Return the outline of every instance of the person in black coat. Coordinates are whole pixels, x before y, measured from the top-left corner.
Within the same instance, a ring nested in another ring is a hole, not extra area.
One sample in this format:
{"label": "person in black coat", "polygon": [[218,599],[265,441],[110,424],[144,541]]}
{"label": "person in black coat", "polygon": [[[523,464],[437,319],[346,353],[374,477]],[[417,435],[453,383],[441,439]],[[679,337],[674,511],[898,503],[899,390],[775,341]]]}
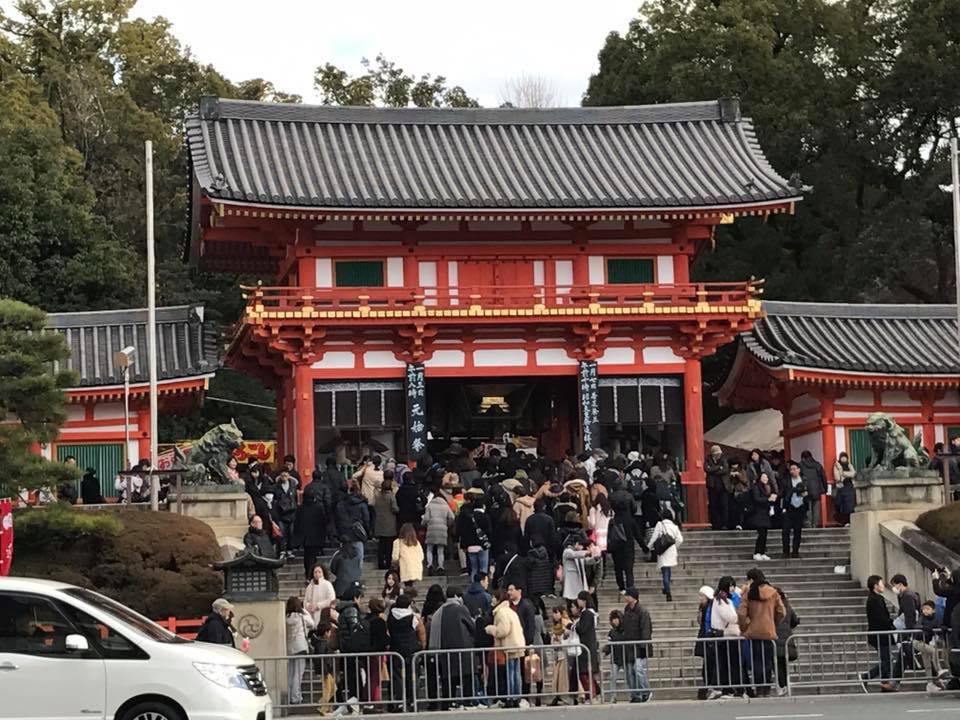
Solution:
{"label": "person in black coat", "polygon": [[537,537],[550,554],[551,559],[555,561],[559,558],[560,550],[555,521],[548,511],[547,503],[541,497],[534,502],[534,514],[528,518],[524,527],[524,539],[531,548],[537,545]]}
{"label": "person in black coat", "polygon": [[101,504],[105,502],[100,489],[100,482],[97,476],[95,469],[88,467],[81,482],[81,497],[84,505]]}
{"label": "person in black coat", "polygon": [[878,663],[866,673],[861,675],[861,681],[878,678],[882,681],[880,685],[882,691],[891,692],[896,690],[895,684],[902,674],[901,664],[898,658],[892,656],[891,650],[899,647],[893,641],[894,636],[887,632],[895,629],[885,600],[882,594],[885,588],[883,578],[874,574],[867,579],[869,594],[866,604],[866,613],[869,632],[881,633],[868,635],[868,643],[875,651]]}
{"label": "person in black coat", "polygon": [[599,682],[600,674],[599,659],[600,655],[597,634],[597,613],[593,606],[592,595],[585,590],[579,593],[576,602],[579,613],[573,626],[580,640],[580,644],[586,647],[589,652],[584,652],[575,660],[580,683],[585,689],[588,699],[594,699],[599,693]]}
{"label": "person in black coat", "polygon": [[498,557],[495,563],[494,584],[495,588],[505,590],[510,583],[522,588],[526,588],[528,583],[528,571],[529,563],[526,557],[520,555],[515,546],[508,546],[504,552]]}
{"label": "person in black coat", "polygon": [[304,568],[306,580],[310,580],[317,557],[323,553],[332,500],[332,495],[329,488],[324,482],[321,472],[314,470],[311,483],[304,489],[302,503],[299,509],[295,523],[295,542],[304,548]]}
{"label": "person in black coat", "polygon": [[243,541],[245,549],[250,551],[255,555],[266,558],[275,559],[276,555],[275,548],[270,535],[264,528],[263,523],[259,515],[255,515],[251,518],[249,530],[244,536]]}
{"label": "person in black coat", "polygon": [[748,527],[757,530],[757,536],[755,547],[754,560],[758,561],[771,559],[766,555],[767,539],[768,531],[772,525],[773,510],[778,497],[770,477],[766,472],[761,472],[757,481],[751,486],[751,505],[747,519]]}
{"label": "person in black coat", "polygon": [[[341,503],[337,510],[336,522],[338,534],[341,541],[355,543],[363,561],[363,543],[370,534],[370,526],[369,505],[359,491],[359,486],[354,485],[349,493]],[[365,537],[360,537],[359,529],[362,524]]]}
{"label": "person in black coat", "polygon": [[244,477],[245,490],[252,500],[255,514],[260,517],[264,528],[271,528],[273,521],[271,510],[273,491],[272,482],[263,474],[261,465],[255,462],[251,462]]}
{"label": "person in black coat", "polygon": [[198,642],[227,645],[235,648],[235,643],[231,620],[233,616],[233,607],[226,599],[219,598],[212,604],[212,611],[204,621],[196,636]]}
{"label": "person in black coat", "polygon": [[782,508],[783,517],[782,536],[783,551],[784,557],[799,558],[799,550],[801,545],[804,522],[811,499],[811,493],[803,477],[801,465],[791,460],[788,466],[788,473],[783,481],[778,503]]}
{"label": "person in black coat", "polygon": [[422,496],[420,484],[414,481],[412,475],[408,475],[395,494],[398,507],[397,520],[398,528],[409,523],[419,530],[421,526],[425,505]]}
{"label": "person in black coat", "polygon": [[635,555],[634,540],[645,548],[644,539],[635,521],[636,506],[633,496],[621,486],[617,486],[610,498],[610,505],[615,514],[608,525],[607,538],[607,550],[613,558],[617,588],[622,592],[634,586],[634,561]]}
{"label": "person in black coat", "polygon": [[473,577],[479,573],[489,573],[492,530],[490,521],[484,507],[482,490],[470,487],[465,494],[465,502],[457,516],[455,524],[455,536],[461,549],[467,557],[467,570],[469,577]]}
{"label": "person in black coat", "polygon": [[522,548],[522,531],[518,516],[510,506],[497,510],[492,519],[492,533],[491,542],[494,556],[499,556],[509,547],[517,549]]}
{"label": "person in black coat", "polygon": [[527,597],[539,607],[542,613],[546,611],[542,596],[554,594],[555,576],[555,565],[544,545],[540,543],[530,548],[527,554],[527,587],[523,589]]}

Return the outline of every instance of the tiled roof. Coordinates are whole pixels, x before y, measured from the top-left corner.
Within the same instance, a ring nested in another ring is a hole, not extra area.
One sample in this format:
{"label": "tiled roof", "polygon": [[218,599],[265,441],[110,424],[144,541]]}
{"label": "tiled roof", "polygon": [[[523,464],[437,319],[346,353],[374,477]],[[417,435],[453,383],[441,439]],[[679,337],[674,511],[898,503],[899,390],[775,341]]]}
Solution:
{"label": "tiled roof", "polygon": [[604,108],[512,109],[359,108],[282,104],[203,98],[198,113],[187,118],[186,130],[193,173],[203,192],[212,199],[297,207],[348,208],[673,208],[741,205],[797,199],[803,190],[777,174],[764,158],[750,121],[741,117],[738,100]]}
{"label": "tiled roof", "polygon": [[741,335],[745,347],[765,365],[872,373],[933,374],[959,373],[956,307],[951,305],[900,305],[799,303],[764,301],[763,308],[765,315],[752,330]]}
{"label": "tiled roof", "polygon": [[[55,313],[47,315],[47,327],[63,334],[71,349],[71,356],[65,367],[80,373],[80,387],[114,385],[122,383],[122,375],[114,363],[114,353],[132,345],[136,350],[130,378],[131,383],[148,383],[146,309],[123,310],[64,313]],[[204,319],[204,308],[200,306],[157,307],[157,356],[158,380],[184,378],[211,373],[218,368],[216,331]]]}

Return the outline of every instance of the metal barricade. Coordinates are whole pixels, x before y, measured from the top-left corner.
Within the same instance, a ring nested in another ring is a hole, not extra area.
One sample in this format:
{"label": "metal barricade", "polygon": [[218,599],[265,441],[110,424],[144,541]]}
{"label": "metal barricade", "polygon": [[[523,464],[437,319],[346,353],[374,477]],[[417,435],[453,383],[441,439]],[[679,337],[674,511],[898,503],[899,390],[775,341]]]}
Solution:
{"label": "metal barricade", "polygon": [[511,648],[486,648],[419,651],[413,657],[413,685],[411,691],[414,712],[428,710],[444,710],[460,707],[518,707],[530,705],[573,703],[580,701],[600,702],[602,697],[597,677],[594,672],[591,652],[584,644],[571,645],[535,645]]}
{"label": "metal barricade", "polygon": [[372,712],[401,711],[407,707],[407,691],[412,682],[410,662],[394,651],[371,653],[337,653],[318,655],[307,654],[261,658],[256,660],[267,686],[275,710],[307,709],[324,714],[342,714],[366,709]]}
{"label": "metal barricade", "polygon": [[634,702],[646,702],[656,695],[663,699],[686,699],[713,692],[717,696],[764,696],[786,686],[782,661],[778,656],[776,642],[771,640],[752,640],[736,637],[706,637],[702,638],[610,642],[605,644],[602,651],[605,660],[601,668],[603,679],[603,697],[605,702],[615,702],[627,696]]}
{"label": "metal barricade", "polygon": [[800,634],[791,636],[786,643],[788,657],[796,658],[788,665],[788,686],[791,694],[821,689],[856,688],[866,692],[869,686],[882,686],[887,690],[905,685],[910,689],[924,689],[927,682],[937,678],[939,668],[947,668],[948,664],[944,656],[942,643],[932,645],[923,642],[923,629],[914,630],[868,631],[826,634]]}

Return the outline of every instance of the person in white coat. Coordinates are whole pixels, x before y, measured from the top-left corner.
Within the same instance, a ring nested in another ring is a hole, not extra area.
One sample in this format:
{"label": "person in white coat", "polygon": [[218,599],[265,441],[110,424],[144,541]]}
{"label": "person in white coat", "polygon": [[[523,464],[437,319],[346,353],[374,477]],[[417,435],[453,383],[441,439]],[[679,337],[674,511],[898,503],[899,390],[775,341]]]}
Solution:
{"label": "person in white coat", "polygon": [[590,564],[595,564],[598,560],[599,551],[583,537],[575,537],[571,543],[564,549],[562,554],[563,588],[562,597],[570,603],[574,603],[582,590],[590,591],[586,566]]}
{"label": "person in white coat", "polygon": [[710,626],[714,637],[719,638],[712,642],[707,650],[713,655],[717,669],[717,680],[719,688],[711,691],[707,699],[715,699],[721,695],[732,697],[743,695],[746,675],[746,665],[740,640],[741,632],[738,620],[738,607],[740,603],[740,594],[733,577],[725,576],[719,580],[711,608]]}
{"label": "person in white coat", "polygon": [[292,657],[287,660],[288,702],[292,704],[299,704],[303,702],[301,688],[302,677],[306,666],[306,657],[309,653],[308,634],[315,629],[315,624],[310,614],[305,611],[299,598],[291,596],[286,603],[286,645],[287,655]]}
{"label": "person in white coat", "polygon": [[326,569],[320,564],[315,564],[312,570],[312,578],[308,583],[304,594],[303,603],[305,609],[311,616],[314,621],[315,625],[319,625],[319,621],[322,610],[336,605],[336,593],[332,584],[326,577]]}
{"label": "person in white coat", "polygon": [[650,547],[656,550],[660,546],[657,556],[657,564],[662,576],[662,591],[668,602],[672,601],[671,588],[672,568],[678,564],[678,549],[683,541],[682,533],[675,523],[672,512],[668,509],[664,509],[661,514],[661,519],[656,525],[650,540]]}

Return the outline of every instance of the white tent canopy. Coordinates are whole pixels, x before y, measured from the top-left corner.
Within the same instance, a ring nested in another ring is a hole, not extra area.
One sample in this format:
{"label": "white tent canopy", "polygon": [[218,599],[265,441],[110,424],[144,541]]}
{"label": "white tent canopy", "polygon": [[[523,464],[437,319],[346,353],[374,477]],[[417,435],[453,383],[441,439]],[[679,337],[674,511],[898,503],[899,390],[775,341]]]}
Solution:
{"label": "white tent canopy", "polygon": [[706,446],[715,444],[745,450],[756,448],[766,451],[773,450],[782,450],[784,446],[781,432],[783,427],[782,416],[778,410],[764,409],[759,411],[733,414],[704,434]]}

